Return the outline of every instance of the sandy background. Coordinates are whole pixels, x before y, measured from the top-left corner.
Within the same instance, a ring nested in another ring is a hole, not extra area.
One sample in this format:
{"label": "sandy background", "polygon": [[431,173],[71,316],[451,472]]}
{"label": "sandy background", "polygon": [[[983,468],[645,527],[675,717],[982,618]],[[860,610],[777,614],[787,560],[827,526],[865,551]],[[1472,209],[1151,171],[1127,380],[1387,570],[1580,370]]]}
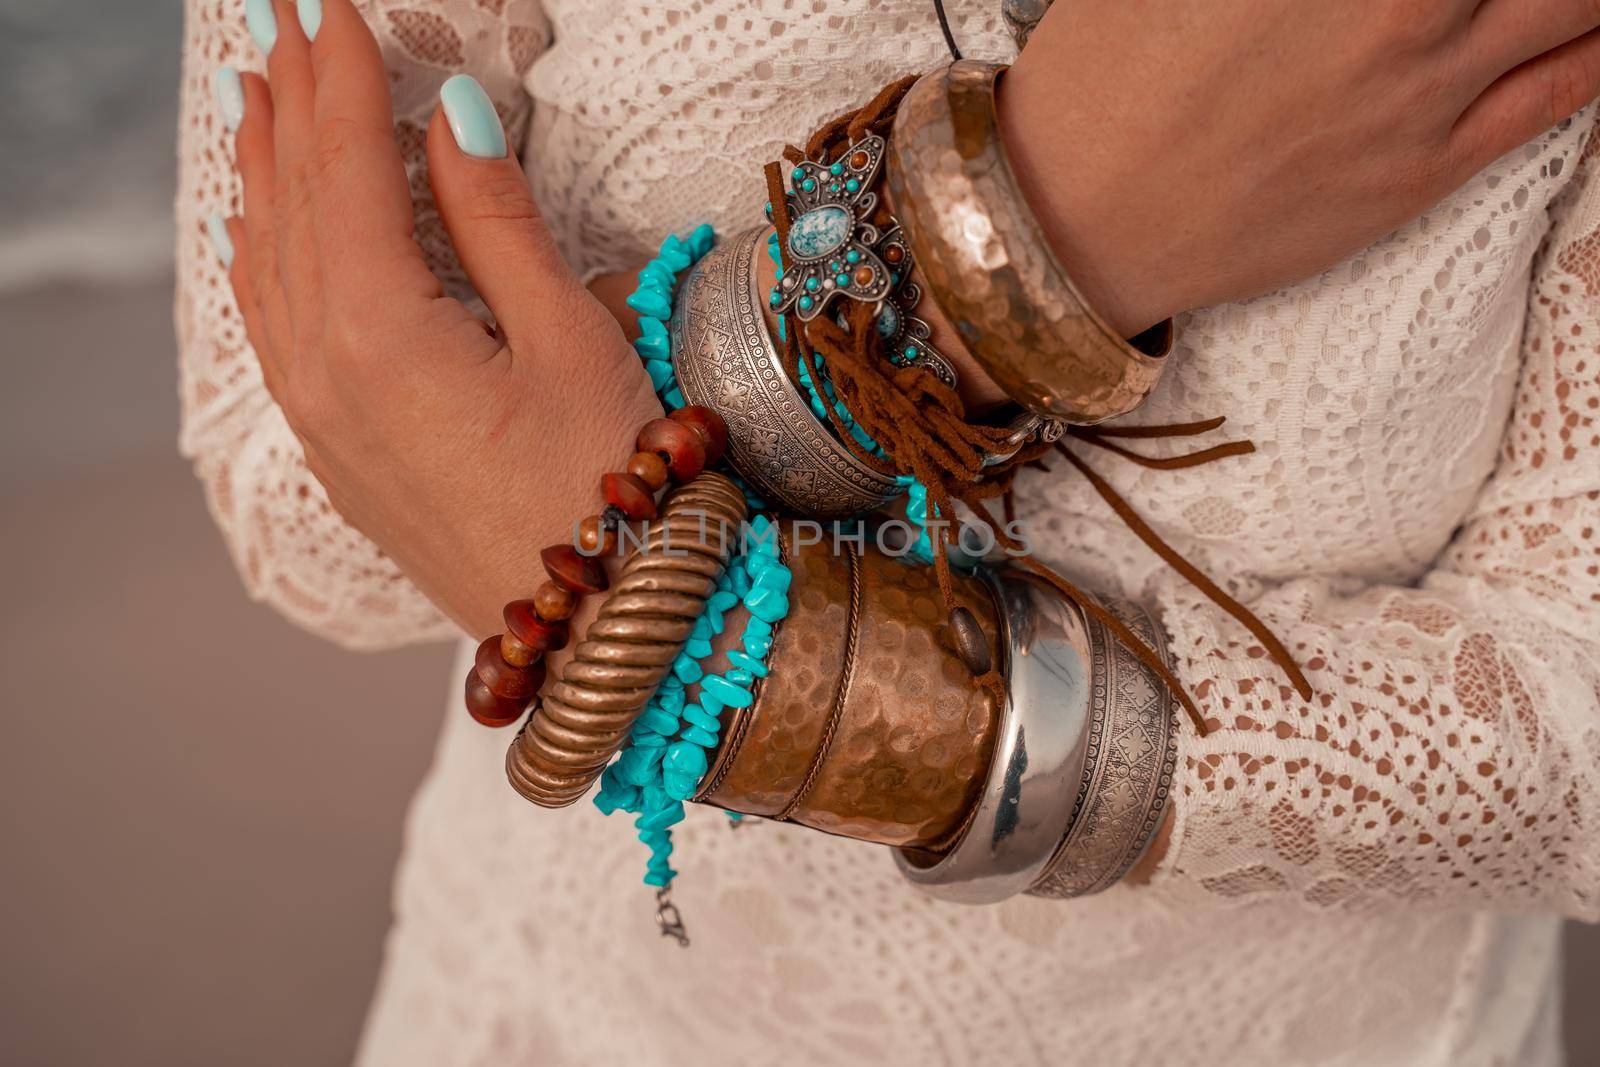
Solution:
{"label": "sandy background", "polygon": [[[357,658],[305,635],[244,597],[175,442],[177,410],[170,303],[172,153],[181,11],[175,0],[0,0],[0,353],[6,384],[0,395],[0,688],[5,727],[0,772],[0,1064],[156,1067],[346,1064],[377,970],[405,804],[426,766],[442,708],[456,689],[443,646]],[[1573,1064],[1600,1063],[1600,929],[1570,926],[1567,1030]]]}

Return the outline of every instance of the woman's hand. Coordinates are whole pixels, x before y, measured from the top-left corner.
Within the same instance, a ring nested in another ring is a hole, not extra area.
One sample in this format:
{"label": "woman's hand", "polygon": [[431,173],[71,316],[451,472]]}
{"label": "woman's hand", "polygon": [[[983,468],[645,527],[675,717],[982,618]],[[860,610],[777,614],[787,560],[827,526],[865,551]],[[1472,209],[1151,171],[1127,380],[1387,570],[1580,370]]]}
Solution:
{"label": "woman's hand", "polygon": [[309,466],[343,516],[393,557],[420,588],[470,632],[481,636],[501,630],[500,606],[539,584],[538,548],[572,538],[574,520],[599,510],[598,474],[626,462],[639,425],[661,412],[638,359],[611,314],[578,283],[557,252],[487,98],[471,80],[454,80],[428,130],[429,175],[440,210],[465,269],[500,326],[496,334],[443,291],[412,238],[412,202],[394,135],[389,87],[377,44],[350,0],[324,0],[314,42],[307,39],[292,2],[277,0],[267,81],[248,75],[236,153],[243,182],[243,218],[228,221],[235,252],[229,277],[268,387],[303,444]]}
{"label": "woman's hand", "polygon": [[1246,298],[1314,275],[1418,216],[1489,163],[1572,113],[1600,92],[1600,8],[1593,0],[1256,0],[1198,3],[1193,0],[1063,0],[1051,9],[1000,86],[999,112],[1009,157],[1055,249],[1091,303],[1128,337],[1180,310]]}

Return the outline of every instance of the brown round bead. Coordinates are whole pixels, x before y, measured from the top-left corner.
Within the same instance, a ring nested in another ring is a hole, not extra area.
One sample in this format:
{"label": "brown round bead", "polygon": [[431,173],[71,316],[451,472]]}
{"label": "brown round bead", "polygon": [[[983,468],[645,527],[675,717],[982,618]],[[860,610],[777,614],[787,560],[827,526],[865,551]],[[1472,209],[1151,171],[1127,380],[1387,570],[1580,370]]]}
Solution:
{"label": "brown round bead", "polygon": [[555,582],[546,580],[536,589],[533,598],[537,613],[541,618],[551,621],[560,621],[570,618],[576,608],[577,598],[575,594]]}
{"label": "brown round bead", "polygon": [[898,264],[904,259],[904,249],[898,245],[891,245],[885,249],[883,258],[892,265]]}
{"label": "brown round bead", "polygon": [[958,606],[950,612],[949,622],[957,652],[968,669],[975,677],[988,673],[992,663],[988,643],[979,624],[971,611],[964,606]]}
{"label": "brown round bead", "polygon": [[602,491],[607,502],[617,507],[632,520],[653,520],[657,513],[654,497],[650,488],[641,478],[629,473],[607,473],[602,476]]}
{"label": "brown round bead", "polygon": [[661,456],[667,463],[674,479],[681,483],[689,482],[704,470],[706,463],[706,448],[698,431],[681,422],[665,418],[650,420],[640,431],[636,446],[639,451],[653,452]]}
{"label": "brown round bead", "polygon": [[515,667],[526,667],[539,658],[539,651],[518,639],[513,633],[500,634],[500,656],[509,664]]}
{"label": "brown round bead", "polygon": [[501,640],[499,634],[480,642],[475,658],[475,668],[478,675],[496,696],[506,699],[527,699],[537,692],[544,679],[545,669],[541,663],[524,666],[516,666],[506,662],[500,653]]}
{"label": "brown round bead", "polygon": [[869,155],[863,150],[858,150],[852,154],[849,160],[849,165],[854,169],[858,170],[866,167],[870,159]]}
{"label": "brown round bead", "polygon": [[657,453],[640,451],[632,455],[627,466],[627,471],[645,483],[652,491],[662,488],[667,482],[669,472],[665,461]]}
{"label": "brown round bead", "polygon": [[557,544],[541,549],[541,560],[550,578],[574,593],[584,594],[600,592],[609,587],[604,568],[598,558],[583,555],[571,544]]}
{"label": "brown round bead", "polygon": [[725,421],[716,411],[708,407],[697,405],[690,405],[674,411],[670,416],[672,420],[689,426],[698,432],[706,450],[705,466],[709,467],[717,463],[726,451],[728,439],[728,433]]}
{"label": "brown round bead", "polygon": [[856,285],[864,288],[870,286],[874,278],[875,273],[872,267],[863,265],[865,266],[858,267],[854,273],[854,280]]}
{"label": "brown round bead", "polygon": [[592,557],[597,557],[609,554],[614,550],[617,538],[615,530],[607,528],[600,515],[592,515],[581,520],[578,527],[577,543],[583,554]]}
{"label": "brown round bead", "polygon": [[527,703],[526,699],[507,699],[496,696],[488,687],[475,669],[468,671],[465,686],[465,704],[473,719],[483,725],[491,727],[502,727],[514,723],[521,715]]}
{"label": "brown round bead", "polygon": [[569,628],[565,622],[546,620],[538,614],[535,600],[524,600],[510,601],[503,610],[503,617],[509,633],[522,643],[535,650],[540,656],[565,647],[569,638]]}

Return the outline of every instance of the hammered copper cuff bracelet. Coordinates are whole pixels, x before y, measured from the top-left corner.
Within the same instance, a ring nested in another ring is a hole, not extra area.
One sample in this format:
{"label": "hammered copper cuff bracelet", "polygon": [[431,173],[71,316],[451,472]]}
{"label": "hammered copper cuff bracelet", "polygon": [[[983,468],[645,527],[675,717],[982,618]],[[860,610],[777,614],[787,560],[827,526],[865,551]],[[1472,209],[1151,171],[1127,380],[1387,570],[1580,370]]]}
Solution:
{"label": "hammered copper cuff bracelet", "polygon": [[1003,65],[961,60],[921,79],[901,102],[890,141],[887,177],[896,211],[932,295],[959,332],[973,356],[1012,399],[1034,413],[1081,424],[1097,423],[1132,411],[1157,383],[1173,339],[1170,320],[1157,329],[1153,355],[1126,342],[1087,305],[1045,239],[1006,159],[996,117],[994,87]]}

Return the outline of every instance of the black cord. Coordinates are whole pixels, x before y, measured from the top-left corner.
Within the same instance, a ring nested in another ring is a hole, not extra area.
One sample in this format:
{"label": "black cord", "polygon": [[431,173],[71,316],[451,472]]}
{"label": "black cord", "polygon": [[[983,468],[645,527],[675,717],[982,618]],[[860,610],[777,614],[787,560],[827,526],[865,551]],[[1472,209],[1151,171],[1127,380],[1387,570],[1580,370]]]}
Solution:
{"label": "black cord", "polygon": [[940,27],[952,58],[958,61],[962,59],[961,53],[955,41],[946,13],[943,0],[933,0],[934,5]]}

